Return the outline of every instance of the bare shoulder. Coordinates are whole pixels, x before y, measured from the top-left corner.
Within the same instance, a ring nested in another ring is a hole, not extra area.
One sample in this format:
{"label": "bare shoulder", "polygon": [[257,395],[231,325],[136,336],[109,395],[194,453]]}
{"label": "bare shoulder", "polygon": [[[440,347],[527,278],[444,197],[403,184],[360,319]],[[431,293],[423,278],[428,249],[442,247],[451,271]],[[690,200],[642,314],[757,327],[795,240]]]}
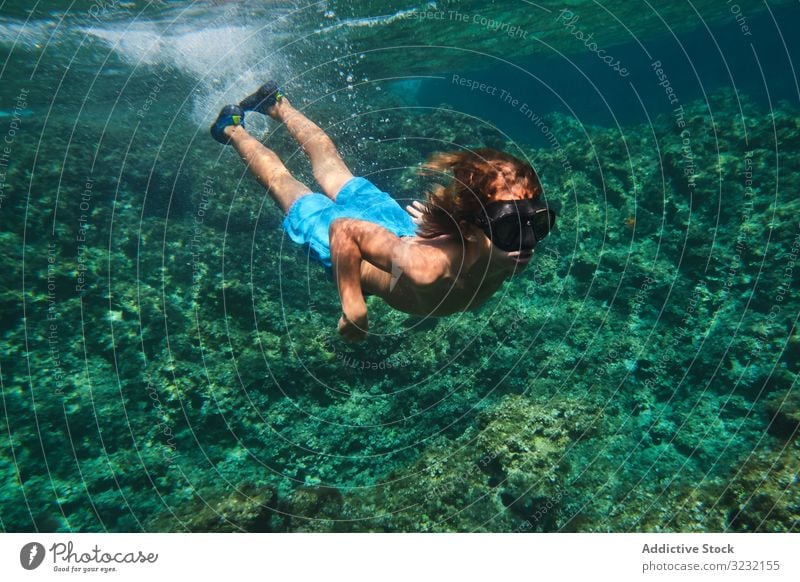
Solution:
{"label": "bare shoulder", "polygon": [[398,275],[401,273],[417,285],[425,286],[435,284],[450,276],[454,259],[454,250],[451,241],[431,240],[416,237],[402,238],[400,244],[396,245],[392,258],[394,275]]}

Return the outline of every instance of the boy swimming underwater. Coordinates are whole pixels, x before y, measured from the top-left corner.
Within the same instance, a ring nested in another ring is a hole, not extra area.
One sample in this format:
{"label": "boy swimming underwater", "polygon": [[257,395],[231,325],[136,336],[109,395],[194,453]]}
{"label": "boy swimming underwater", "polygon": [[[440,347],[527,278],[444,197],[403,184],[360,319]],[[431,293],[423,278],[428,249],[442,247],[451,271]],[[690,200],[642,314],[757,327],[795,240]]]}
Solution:
{"label": "boy swimming underwater", "polygon": [[[283,227],[293,242],[310,245],[311,255],[332,272],[337,284],[343,312],[338,325],[339,332],[346,340],[361,341],[369,329],[365,293],[379,296],[394,308],[413,315],[440,316],[475,309],[489,299],[506,279],[525,268],[537,243],[548,234],[555,221],[555,213],[538,200],[542,191],[539,179],[531,166],[503,152],[488,149],[434,154],[423,168],[432,173],[451,173],[453,179],[447,187],[437,186],[427,196],[425,203],[415,202],[405,211],[389,196],[366,179],[352,175],[325,132],[292,106],[274,82],[269,82],[238,104],[223,107],[210,132],[219,143],[232,144],[251,171],[285,213]],[[314,176],[324,194],[315,193],[292,176],[276,154],[246,132],[244,121],[245,111],[257,111],[283,123],[310,159]]]}

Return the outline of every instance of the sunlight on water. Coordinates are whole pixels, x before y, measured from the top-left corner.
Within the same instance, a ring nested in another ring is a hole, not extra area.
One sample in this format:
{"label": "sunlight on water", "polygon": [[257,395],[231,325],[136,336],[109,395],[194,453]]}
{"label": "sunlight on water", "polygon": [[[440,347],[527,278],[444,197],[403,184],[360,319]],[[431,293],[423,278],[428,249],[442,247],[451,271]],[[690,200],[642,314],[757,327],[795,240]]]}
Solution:
{"label": "sunlight on water", "polygon": [[190,30],[182,32],[169,30],[165,31],[150,22],[125,28],[89,28],[86,33],[103,40],[113,51],[136,71],[148,66],[187,76],[195,83],[196,87],[191,96],[194,121],[200,126],[206,127],[217,114],[221,104],[235,102],[241,98],[242,87],[254,88],[286,68],[279,55],[266,60],[263,55],[275,53],[279,42],[269,29],[238,26],[223,26],[198,31]]}

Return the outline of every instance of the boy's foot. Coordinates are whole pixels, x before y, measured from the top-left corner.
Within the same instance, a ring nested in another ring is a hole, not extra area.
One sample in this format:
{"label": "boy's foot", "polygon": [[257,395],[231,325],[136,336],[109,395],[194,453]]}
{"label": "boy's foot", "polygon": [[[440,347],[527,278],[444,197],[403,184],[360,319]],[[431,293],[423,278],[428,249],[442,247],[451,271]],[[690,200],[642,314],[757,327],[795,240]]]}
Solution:
{"label": "boy's foot", "polygon": [[246,111],[254,111],[268,115],[268,109],[272,107],[284,97],[283,93],[275,81],[270,80],[260,87],[257,91],[240,101],[239,106]]}
{"label": "boy's foot", "polygon": [[230,138],[226,136],[224,131],[227,126],[240,126],[244,127],[244,112],[241,107],[234,105],[226,105],[220,112],[216,120],[210,129],[211,134],[214,139],[223,145],[227,145]]}

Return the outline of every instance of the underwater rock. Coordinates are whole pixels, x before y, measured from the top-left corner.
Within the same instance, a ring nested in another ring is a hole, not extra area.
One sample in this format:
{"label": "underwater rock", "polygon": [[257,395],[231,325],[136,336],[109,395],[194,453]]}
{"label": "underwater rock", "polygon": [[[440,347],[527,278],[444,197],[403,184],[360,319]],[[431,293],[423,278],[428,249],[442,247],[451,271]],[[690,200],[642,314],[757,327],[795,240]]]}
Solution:
{"label": "underwater rock", "polygon": [[766,400],[765,404],[769,425],[768,430],[775,436],[783,440],[791,440],[796,439],[800,433],[800,391],[796,388],[785,392],[780,392],[771,396]]}
{"label": "underwater rock", "polygon": [[274,503],[275,493],[270,487],[245,485],[223,497],[215,497],[213,492],[206,495],[196,493],[193,501],[186,506],[172,509],[172,513],[165,514],[156,519],[148,529],[150,531],[186,531],[194,533],[208,532],[212,533],[233,532],[269,532],[274,530],[272,522],[275,517]]}
{"label": "underwater rock", "polygon": [[584,433],[588,423],[584,406],[575,400],[565,399],[555,402],[536,402],[529,396],[510,395],[477,417],[478,428],[471,427],[453,441],[440,439],[423,453],[420,459],[405,471],[390,474],[383,483],[375,487],[346,495],[344,511],[365,522],[356,526],[358,530],[383,531],[550,531],[558,528],[562,521],[559,510],[568,493],[566,451],[571,440]]}
{"label": "underwater rock", "polygon": [[752,455],[726,488],[721,500],[727,511],[727,529],[736,532],[795,532],[800,524],[800,459],[795,442],[786,445],[773,456]]}
{"label": "underwater rock", "polygon": [[555,403],[532,403],[530,397],[513,395],[505,398],[500,405],[489,410],[478,418],[478,425],[481,431],[475,443],[481,451],[490,451],[493,457],[483,470],[489,475],[489,485],[494,487],[502,502],[519,520],[538,530],[550,531],[558,527],[558,509],[568,486],[566,479],[569,469],[565,454],[571,440],[586,437],[584,429],[593,426],[583,418],[586,412],[580,402],[567,400]]}
{"label": "underwater rock", "polygon": [[335,488],[327,487],[301,487],[294,492],[286,503],[280,507],[285,519],[285,531],[300,532],[326,532],[345,531],[336,520],[342,520],[342,513],[343,497],[340,491]]}

